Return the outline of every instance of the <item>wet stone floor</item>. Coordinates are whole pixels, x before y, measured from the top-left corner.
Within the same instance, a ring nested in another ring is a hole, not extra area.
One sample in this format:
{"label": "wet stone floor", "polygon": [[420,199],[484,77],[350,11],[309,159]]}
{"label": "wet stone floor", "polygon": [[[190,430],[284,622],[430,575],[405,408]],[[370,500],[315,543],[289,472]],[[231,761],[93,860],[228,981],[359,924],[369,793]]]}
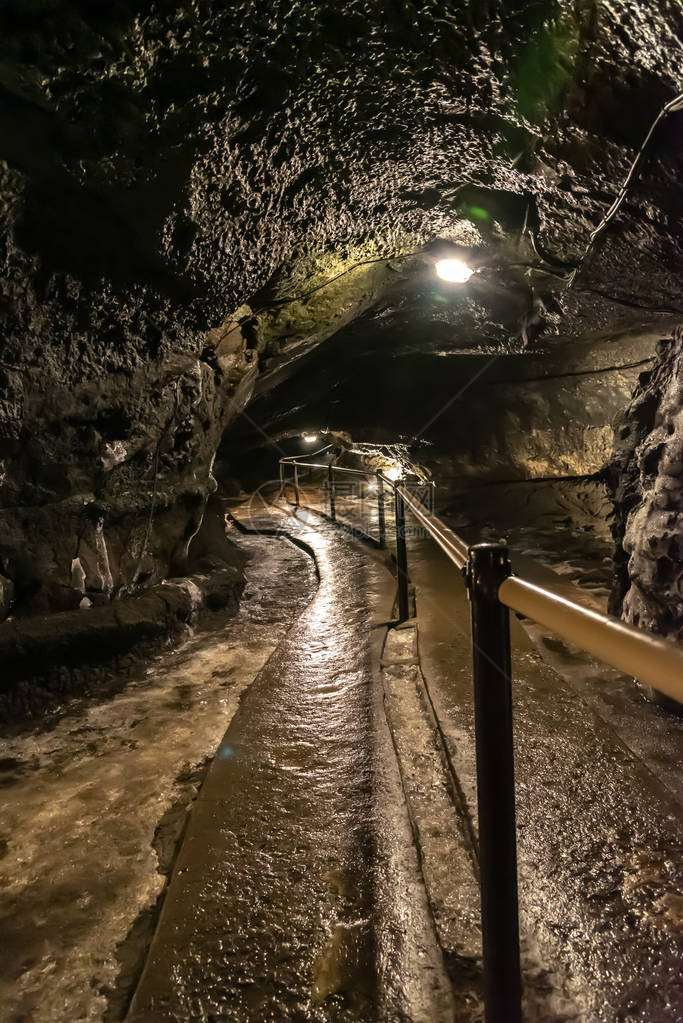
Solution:
{"label": "wet stone floor", "polygon": [[[683,721],[648,700],[634,681],[565,645],[544,630],[512,617],[512,625],[520,895],[526,1020],[679,1023],[683,1019],[681,857],[683,846]],[[399,656],[389,670],[389,702],[401,767],[433,911],[443,948],[461,959],[469,951],[463,913],[453,915],[449,882],[441,883],[438,868],[446,810],[430,817],[429,803],[442,793],[425,766],[428,734],[421,754],[409,705],[416,687],[436,711],[442,736],[442,751],[453,766],[471,828],[476,835],[476,802],[469,611],[462,579],[435,545],[414,528],[409,531],[408,562],[416,593],[419,677],[413,682],[411,660]],[[530,529],[515,537],[513,552],[516,567],[524,576],[586,606],[604,610],[609,574],[599,539],[558,528],[556,537],[546,529]],[[468,980],[449,970],[457,1000],[469,1002]],[[359,511],[345,501],[340,508],[355,523]],[[451,882],[457,861],[451,842],[448,857]],[[476,1009],[468,1008],[462,1019],[479,1019]],[[491,524],[490,537],[500,535]]]}
{"label": "wet stone floor", "polygon": [[375,1020],[383,1017],[379,1004],[373,873],[376,833],[373,714],[374,701],[373,632],[391,612],[394,584],[386,568],[330,525],[310,522],[305,514],[287,526],[314,549],[321,576],[317,594],[278,647],[242,701],[207,776],[188,829],[147,964],[130,1012],[131,1023],[171,1020]]}
{"label": "wet stone floor", "polygon": [[[252,533],[230,533],[251,555],[245,596],[236,619],[214,618],[177,649],[140,668],[114,698],[74,701],[41,725],[4,737],[0,762],[2,929],[0,1020],[15,1023],[226,1021],[482,1023],[469,613],[462,579],[434,546],[416,532],[408,541],[417,617],[389,631],[395,589],[387,558],[308,509],[234,506],[232,512]],[[679,720],[646,703],[628,678],[603,670],[512,618],[520,896],[526,1019],[531,1023],[679,1023],[683,1019],[681,891],[683,729]],[[516,554],[524,574],[595,606],[603,600],[603,577],[585,578],[580,541],[550,570],[547,537],[528,534]],[[357,509],[342,500],[339,507],[353,519]]]}
{"label": "wet stone floor", "polygon": [[119,1019],[126,1007],[154,921],[154,908],[164,887],[178,833],[206,768],[245,692],[278,643],[315,594],[317,583],[311,559],[285,539],[231,536],[252,557],[246,567],[247,585],[238,616],[229,619],[213,614],[179,647],[134,670],[119,695],[103,700],[73,701],[45,723],[0,738],[0,934],[0,1019],[5,1023],[66,1023]]}

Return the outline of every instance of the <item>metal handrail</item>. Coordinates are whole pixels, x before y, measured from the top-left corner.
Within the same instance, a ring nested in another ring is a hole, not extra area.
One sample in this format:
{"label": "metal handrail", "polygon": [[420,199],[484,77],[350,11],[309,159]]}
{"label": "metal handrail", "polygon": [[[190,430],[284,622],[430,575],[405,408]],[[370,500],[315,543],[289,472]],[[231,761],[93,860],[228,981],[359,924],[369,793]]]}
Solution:
{"label": "metal handrail", "polygon": [[[553,592],[514,575],[504,580],[499,589],[498,598],[505,606],[538,622],[618,670],[630,675],[674,700],[683,703],[683,651],[671,642],[632,625],[587,609]],[[382,473],[296,460],[290,457],[279,461],[302,467],[331,469],[335,472],[379,478],[401,496],[408,508],[457,568],[462,571],[467,565],[470,545],[451,529],[436,515],[414,500],[402,481],[392,481]]]}
{"label": "metal handrail", "polygon": [[[626,673],[678,702],[683,703],[683,651],[671,642],[625,622],[599,614],[518,576],[511,575],[500,584],[497,595],[502,604],[548,628],[618,670]],[[437,517],[411,500],[404,488],[400,487],[405,503],[457,568],[461,570],[467,565],[469,546]]]}
{"label": "metal handrail", "polygon": [[[598,614],[550,591],[513,575],[505,543],[470,545],[410,495],[403,481],[392,481],[381,472],[373,472],[287,459],[286,463],[294,466],[294,486],[298,504],[298,466],[327,469],[331,518],[336,521],[334,472],[376,477],[378,484],[378,508],[380,516],[380,547],[384,544],[384,484],[392,488],[395,502],[396,560],[399,621],[409,618],[405,509],[406,505],[453,564],[465,575],[472,611],[472,635],[478,818],[485,1017],[487,1023],[521,1023],[521,987],[517,879],[511,657],[509,609],[536,621],[619,670],[629,674],[683,704],[683,651],[668,641],[626,623]],[[279,462],[281,479],[284,459]]]}
{"label": "metal handrail", "polygon": [[462,570],[467,566],[469,549],[469,545],[451,529],[444,524],[434,513],[428,511],[425,507],[414,501],[404,487],[399,486],[404,501],[413,514],[429,533],[430,535],[458,569]]}
{"label": "metal handrail", "polygon": [[310,468],[331,469],[335,471],[359,475],[368,476],[377,475],[363,470],[358,470],[346,467],[339,466],[328,463],[313,463],[301,460],[293,460],[284,458],[279,461],[282,462],[287,461],[287,465]]}
{"label": "metal handrail", "polygon": [[676,701],[683,703],[683,651],[670,641],[653,635],[635,626],[594,612],[521,578],[511,576],[500,585],[497,598],[506,606],[538,622],[615,668],[630,675]]}
{"label": "metal handrail", "polygon": [[[315,452],[311,452],[311,457],[322,453],[335,446],[332,444],[328,444],[321,448],[316,450]],[[290,463],[297,458],[297,455],[293,455],[289,456],[282,456],[279,461],[281,462],[279,463],[286,462]]]}

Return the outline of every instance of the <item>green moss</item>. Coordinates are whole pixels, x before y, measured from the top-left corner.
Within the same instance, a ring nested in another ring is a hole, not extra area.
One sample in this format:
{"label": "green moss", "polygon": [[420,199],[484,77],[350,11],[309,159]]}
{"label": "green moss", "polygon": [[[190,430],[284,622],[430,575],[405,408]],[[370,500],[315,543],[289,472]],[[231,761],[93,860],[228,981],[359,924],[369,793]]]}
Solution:
{"label": "green moss", "polygon": [[487,210],[479,206],[467,204],[464,204],[458,208],[459,214],[463,217],[468,219],[476,223],[484,224],[490,221],[491,217]]}

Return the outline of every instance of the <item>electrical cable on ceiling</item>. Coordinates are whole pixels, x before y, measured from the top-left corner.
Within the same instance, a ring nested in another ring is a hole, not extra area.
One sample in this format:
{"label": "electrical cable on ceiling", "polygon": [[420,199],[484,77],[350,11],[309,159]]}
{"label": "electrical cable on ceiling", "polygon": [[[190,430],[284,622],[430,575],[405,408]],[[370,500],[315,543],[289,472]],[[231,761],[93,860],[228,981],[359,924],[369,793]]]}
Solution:
{"label": "electrical cable on ceiling", "polygon": [[611,206],[599,224],[591,234],[589,242],[583,257],[574,271],[569,282],[570,288],[585,266],[589,256],[594,248],[597,241],[605,231],[618,212],[626,197],[630,185],[645,155],[648,146],[660,122],[672,113],[683,111],[683,92],[665,104],[653,122],[625,178],[620,190]]}

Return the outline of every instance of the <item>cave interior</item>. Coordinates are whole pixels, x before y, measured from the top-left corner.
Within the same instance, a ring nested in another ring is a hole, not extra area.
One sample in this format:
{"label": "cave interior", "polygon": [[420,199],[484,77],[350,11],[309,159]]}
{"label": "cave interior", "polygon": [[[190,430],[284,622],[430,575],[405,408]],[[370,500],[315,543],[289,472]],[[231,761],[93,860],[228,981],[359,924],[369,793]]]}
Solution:
{"label": "cave interior", "polygon": [[[585,589],[594,607],[676,642],[683,640],[683,21],[678,1],[396,2],[158,0],[94,5],[82,0],[18,0],[0,5],[0,643],[6,668],[0,702],[9,722],[35,717],[81,687],[89,669],[192,624],[198,606],[235,615],[245,586],[245,557],[224,532],[225,501],[278,486],[279,459],[328,447],[339,466],[399,471],[428,488],[433,509],[470,541],[506,537],[513,551],[532,553]],[[456,259],[472,272],[463,282],[443,280],[435,266]]]}

